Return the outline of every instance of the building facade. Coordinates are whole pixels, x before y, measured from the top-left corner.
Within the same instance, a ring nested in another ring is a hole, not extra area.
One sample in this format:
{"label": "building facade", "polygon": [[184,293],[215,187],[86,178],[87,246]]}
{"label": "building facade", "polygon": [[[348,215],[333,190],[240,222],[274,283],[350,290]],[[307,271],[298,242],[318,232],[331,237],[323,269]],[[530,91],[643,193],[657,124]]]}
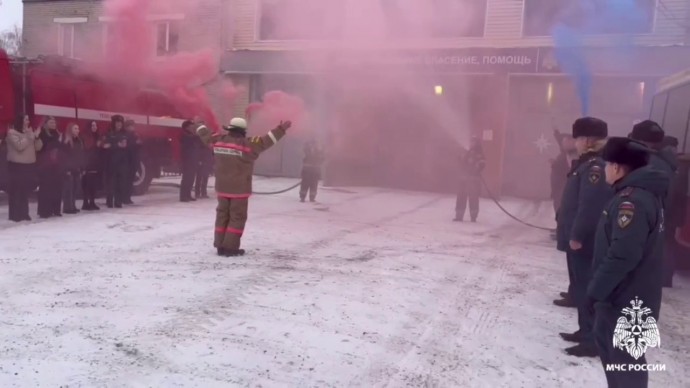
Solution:
{"label": "building facade", "polygon": [[[538,199],[548,198],[550,161],[558,152],[552,130],[568,131],[573,120],[586,113],[608,120],[613,135],[626,135],[635,120],[646,118],[656,79],[690,66],[690,51],[687,47],[690,3],[683,0],[631,0],[636,7],[624,9],[595,8],[606,2],[535,0],[416,0],[204,0],[185,12],[151,14],[152,23],[160,23],[158,48],[164,56],[166,51],[192,49],[215,44],[224,50],[219,70],[244,90],[230,114],[242,114],[245,106],[272,90],[282,90],[302,97],[312,117],[310,130],[327,145],[329,158],[325,177],[331,184],[376,185],[437,191],[453,191],[457,182],[457,156],[470,135],[482,137],[488,160],[485,176],[491,192]],[[75,22],[104,31],[102,41],[107,42],[107,20],[99,19],[101,1],[37,1],[25,0],[25,23],[26,44],[29,54],[52,53],[79,55],[71,40],[77,35]],[[259,160],[257,173],[297,176],[300,170],[302,137],[294,135]],[[35,39],[48,25],[53,33],[51,40]],[[594,8],[577,7],[585,3]]]}

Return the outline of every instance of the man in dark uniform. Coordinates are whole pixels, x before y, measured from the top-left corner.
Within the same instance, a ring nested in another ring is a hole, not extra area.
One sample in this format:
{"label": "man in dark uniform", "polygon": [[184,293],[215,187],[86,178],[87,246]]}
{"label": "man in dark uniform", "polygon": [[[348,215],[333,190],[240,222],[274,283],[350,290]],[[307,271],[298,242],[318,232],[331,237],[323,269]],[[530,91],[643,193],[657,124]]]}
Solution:
{"label": "man in dark uniform", "polygon": [[461,174],[456,202],[456,216],[454,221],[459,222],[463,221],[467,203],[469,202],[471,222],[476,222],[479,210],[479,198],[481,190],[481,174],[485,166],[485,159],[480,139],[474,135],[471,140],[470,148],[461,158],[460,174]]}
{"label": "man in dark uniform", "polygon": [[134,186],[136,179],[136,175],[140,165],[140,150],[142,142],[135,130],[135,123],[132,119],[125,122],[125,128],[127,136],[127,142],[128,166],[126,188],[123,204],[130,205],[134,204],[131,198],[134,191]]}
{"label": "man in dark uniform", "polygon": [[677,225],[677,219],[674,215],[675,211],[670,211],[670,205],[673,199],[672,196],[675,191],[675,187],[678,164],[677,156],[666,148],[663,145],[665,134],[663,130],[656,122],[649,120],[645,120],[635,125],[629,137],[644,144],[656,152],[651,154],[649,161],[649,166],[663,172],[669,177],[669,185],[666,189],[666,193],[663,199],[663,204],[665,212],[668,216],[665,224],[665,230],[662,234],[662,238],[664,242],[662,255],[664,263],[664,287],[672,287],[672,280],[674,272],[675,260],[672,249],[672,242],[675,238],[675,229]]}
{"label": "man in dark uniform", "polygon": [[304,202],[308,193],[310,202],[315,202],[318,188],[318,183],[321,177],[321,168],[324,158],[323,153],[318,146],[314,139],[311,139],[305,143],[304,151],[303,168],[301,174],[302,181],[301,182],[300,193],[299,193],[301,202]]}
{"label": "man in dark uniform", "polygon": [[[209,177],[213,171],[215,162],[212,148],[199,139],[197,142],[197,159],[198,157],[196,176],[194,184],[194,188],[196,199],[204,199],[209,198],[207,190]],[[204,123],[202,119],[198,116],[194,118],[193,123],[197,125],[203,125]]]}
{"label": "man in dark uniform", "polygon": [[[672,280],[673,272],[676,268],[687,267],[690,262],[687,258],[690,258],[686,248],[681,245],[676,237],[676,231],[685,227],[687,213],[688,199],[687,201],[690,175],[690,155],[686,154],[678,153],[678,141],[675,137],[669,136],[665,136],[663,144],[666,152],[677,156],[678,164],[678,168],[675,181],[672,186],[671,199],[669,202],[669,208],[673,210],[666,213],[666,224],[665,231],[669,236],[666,237],[666,249],[672,263],[671,272],[666,273],[666,280]],[[679,260],[685,256],[686,260]]]}
{"label": "man in dark uniform", "polygon": [[103,146],[107,151],[106,178],[107,183],[106,190],[106,203],[108,208],[121,208],[126,196],[128,181],[129,167],[128,163],[129,159],[129,153],[127,148],[128,136],[124,127],[124,118],[120,115],[114,115],[111,119],[111,127],[105,137]]}
{"label": "man in dark uniform", "polygon": [[[607,205],[600,219],[596,234],[593,273],[587,292],[589,307],[595,311],[595,338],[609,387],[623,387],[628,388],[647,387],[648,379],[647,371],[623,370],[607,371],[607,365],[622,365],[626,366],[646,364],[644,353],[648,348],[658,346],[658,329],[656,325],[659,315],[662,293],[663,264],[660,258],[664,220],[662,201],[668,185],[668,175],[647,165],[650,150],[644,145],[628,138],[611,138],[602,152],[605,162],[606,181],[614,187],[615,195]],[[625,347],[631,342],[644,345],[642,350]]]}
{"label": "man in dark uniform", "polygon": [[[569,173],[562,199],[557,222],[557,249],[565,252],[569,269],[573,275],[572,297],[578,309],[578,330],[573,333],[560,333],[561,337],[567,341],[579,343],[578,345],[565,349],[568,354],[580,357],[597,357],[597,352],[592,333],[593,318],[586,304],[586,288],[590,280],[593,255],[595,229],[601,212],[613,193],[604,178],[604,162],[599,154],[608,134],[607,123],[597,118],[585,117],[576,120],[571,128],[579,158]],[[561,301],[554,301],[559,306]]]}
{"label": "man in dark uniform", "polygon": [[199,161],[198,159],[199,139],[194,131],[197,126],[191,121],[187,120],[182,123],[182,131],[180,139],[181,149],[181,164],[182,176],[180,185],[179,200],[182,202],[188,202],[197,200],[191,194],[197,171]]}

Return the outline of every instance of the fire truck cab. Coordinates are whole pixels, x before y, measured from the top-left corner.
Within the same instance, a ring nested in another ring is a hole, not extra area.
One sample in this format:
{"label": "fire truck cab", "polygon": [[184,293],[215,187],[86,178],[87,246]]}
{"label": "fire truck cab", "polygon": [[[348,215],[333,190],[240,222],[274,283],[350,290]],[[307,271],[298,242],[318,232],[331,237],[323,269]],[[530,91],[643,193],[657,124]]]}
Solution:
{"label": "fire truck cab", "polygon": [[[159,91],[126,85],[120,82],[109,82],[80,71],[78,61],[55,56],[34,59],[12,58],[0,49],[0,139],[4,139],[9,125],[23,114],[29,114],[34,128],[40,125],[43,116],[53,116],[58,121],[58,130],[63,131],[69,123],[78,123],[84,132],[89,129],[92,122],[96,122],[101,133],[107,132],[112,114],[119,114],[136,122],[136,131],[142,140],[141,161],[135,183],[135,194],[140,195],[147,191],[153,179],[161,176],[162,171],[179,172],[180,148],[179,137],[183,120],[170,100]],[[5,190],[7,179],[6,158],[4,141],[0,146],[0,190]]]}

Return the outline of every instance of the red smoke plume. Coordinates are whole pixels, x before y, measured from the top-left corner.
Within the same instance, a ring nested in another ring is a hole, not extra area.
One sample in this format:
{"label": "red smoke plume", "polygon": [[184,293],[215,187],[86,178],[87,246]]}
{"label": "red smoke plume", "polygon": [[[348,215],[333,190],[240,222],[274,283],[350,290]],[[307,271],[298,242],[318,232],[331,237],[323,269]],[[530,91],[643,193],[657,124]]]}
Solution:
{"label": "red smoke plume", "polygon": [[[135,83],[143,87],[152,87],[160,90],[169,97],[176,110],[185,117],[201,116],[208,125],[217,130],[221,127],[216,115],[213,111],[210,97],[203,86],[219,77],[220,50],[207,49],[192,53],[188,52],[156,58],[156,26],[146,19],[155,6],[157,11],[160,7],[175,9],[188,5],[183,2],[170,0],[164,1],[142,0],[107,0],[104,7],[106,16],[113,19],[108,28],[108,49],[103,70],[110,78],[114,77],[128,83]],[[219,93],[224,107],[231,107],[239,91],[230,81],[222,80]]]}
{"label": "red smoke plume", "polygon": [[305,104],[301,98],[279,91],[269,91],[263,97],[261,103],[253,103],[248,106],[245,113],[249,121],[249,132],[257,134],[263,133],[275,127],[282,121],[290,121],[294,124],[291,132],[298,132],[305,129],[304,126],[306,118]]}

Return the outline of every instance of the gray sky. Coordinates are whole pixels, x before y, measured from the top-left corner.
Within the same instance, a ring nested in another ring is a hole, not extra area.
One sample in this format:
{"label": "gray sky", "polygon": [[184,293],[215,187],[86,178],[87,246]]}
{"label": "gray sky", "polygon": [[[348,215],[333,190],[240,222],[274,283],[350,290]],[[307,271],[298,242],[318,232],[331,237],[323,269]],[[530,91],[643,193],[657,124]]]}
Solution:
{"label": "gray sky", "polygon": [[8,29],[16,24],[21,26],[22,22],[22,0],[0,0],[0,31]]}

